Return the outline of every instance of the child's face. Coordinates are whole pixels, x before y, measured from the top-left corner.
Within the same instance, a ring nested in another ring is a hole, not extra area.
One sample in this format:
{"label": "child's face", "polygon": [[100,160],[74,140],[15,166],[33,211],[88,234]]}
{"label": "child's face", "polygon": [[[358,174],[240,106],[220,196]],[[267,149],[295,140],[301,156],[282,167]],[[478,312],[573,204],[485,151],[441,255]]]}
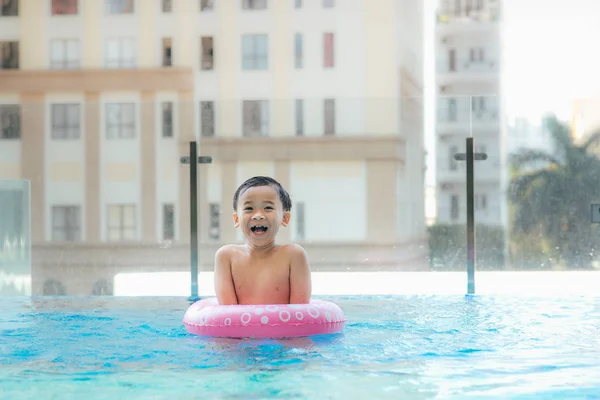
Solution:
{"label": "child's face", "polygon": [[283,212],[283,207],[280,199],[275,189],[270,186],[256,186],[248,189],[242,193],[238,200],[237,210],[233,215],[234,224],[236,228],[240,227],[244,235],[250,243],[259,246],[267,244],[274,241],[280,226],[287,226],[290,219],[290,212]]}

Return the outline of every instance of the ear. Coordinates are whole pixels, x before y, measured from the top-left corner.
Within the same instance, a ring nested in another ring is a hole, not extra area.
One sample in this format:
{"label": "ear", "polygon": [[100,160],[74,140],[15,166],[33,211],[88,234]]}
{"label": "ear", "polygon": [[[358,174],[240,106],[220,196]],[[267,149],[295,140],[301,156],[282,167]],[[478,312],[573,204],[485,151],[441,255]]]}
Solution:
{"label": "ear", "polygon": [[233,217],[234,227],[238,228],[240,225],[238,216],[236,212],[234,212],[232,216]]}
{"label": "ear", "polygon": [[291,215],[289,211],[285,211],[283,217],[282,222],[282,226],[286,227],[290,222],[291,216]]}

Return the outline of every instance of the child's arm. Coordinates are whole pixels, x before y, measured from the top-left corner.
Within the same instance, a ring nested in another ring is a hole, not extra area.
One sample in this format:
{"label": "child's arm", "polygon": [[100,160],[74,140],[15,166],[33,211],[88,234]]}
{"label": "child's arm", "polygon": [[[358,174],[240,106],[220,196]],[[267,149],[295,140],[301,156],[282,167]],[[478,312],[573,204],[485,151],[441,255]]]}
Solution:
{"label": "child's arm", "polygon": [[221,247],[216,253],[215,258],[214,283],[215,287],[216,296],[220,305],[227,305],[238,304],[237,296],[236,295],[231,272],[230,253],[231,250],[225,247]]}
{"label": "child's arm", "polygon": [[296,245],[292,247],[290,271],[290,304],[307,304],[310,302],[312,286],[311,285],[311,276],[310,269],[305,250],[301,246]]}

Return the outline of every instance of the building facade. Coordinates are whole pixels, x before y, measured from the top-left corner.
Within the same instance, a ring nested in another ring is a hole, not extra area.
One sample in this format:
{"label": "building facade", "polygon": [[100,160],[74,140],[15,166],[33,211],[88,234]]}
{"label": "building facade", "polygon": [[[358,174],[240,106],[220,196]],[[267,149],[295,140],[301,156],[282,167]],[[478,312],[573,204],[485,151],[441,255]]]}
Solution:
{"label": "building facade", "polygon": [[435,40],[436,80],[436,224],[464,224],[466,220],[466,170],[464,161],[455,161],[454,154],[466,152],[465,138],[474,137],[474,152],[487,153],[487,161],[476,161],[474,169],[475,189],[475,211],[476,223],[500,226],[507,226],[507,207],[505,194],[507,178],[506,147],[501,76],[502,59],[501,0],[440,0],[438,5]]}
{"label": "building facade", "polygon": [[[576,144],[581,145],[585,143],[595,134],[600,132],[600,98],[590,97],[592,98],[581,98],[573,101],[570,124],[572,136]],[[590,144],[589,151],[596,155],[600,156],[600,146],[597,142]]]}
{"label": "building facade", "polygon": [[111,294],[113,276],[119,272],[188,271],[190,241],[189,166],[179,162],[188,153],[190,141],[198,140],[200,154],[213,157],[212,165],[199,165],[199,236],[201,269],[211,270],[215,250],[223,244],[242,241],[232,224],[231,198],[238,185],[248,177],[260,174],[276,177],[290,192],[294,203],[292,225],[281,232],[281,240],[298,242],[306,246],[313,268],[372,268],[417,269],[426,266],[426,237],[424,217],[424,163],[422,113],[422,6],[419,0],[298,0],[294,1],[126,0],[5,0],[0,21],[1,68],[0,73],[0,113],[3,129],[0,141],[0,179],[30,180],[33,293]]}

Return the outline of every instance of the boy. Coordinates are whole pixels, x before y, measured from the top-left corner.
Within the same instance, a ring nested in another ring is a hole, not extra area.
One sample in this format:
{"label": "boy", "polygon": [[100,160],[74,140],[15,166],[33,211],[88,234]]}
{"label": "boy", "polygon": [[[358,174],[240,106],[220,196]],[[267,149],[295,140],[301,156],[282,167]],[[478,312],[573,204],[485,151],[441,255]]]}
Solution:
{"label": "boy", "polygon": [[244,304],[308,304],[311,296],[311,281],[310,270],[305,251],[301,246],[293,244],[278,245],[274,242],[280,226],[287,226],[290,220],[291,200],[286,190],[275,180],[269,177],[257,176],[247,180],[239,186],[233,197],[233,218],[234,226],[241,229],[246,239],[246,245],[225,245],[218,250],[215,256],[215,290],[219,305]]}

